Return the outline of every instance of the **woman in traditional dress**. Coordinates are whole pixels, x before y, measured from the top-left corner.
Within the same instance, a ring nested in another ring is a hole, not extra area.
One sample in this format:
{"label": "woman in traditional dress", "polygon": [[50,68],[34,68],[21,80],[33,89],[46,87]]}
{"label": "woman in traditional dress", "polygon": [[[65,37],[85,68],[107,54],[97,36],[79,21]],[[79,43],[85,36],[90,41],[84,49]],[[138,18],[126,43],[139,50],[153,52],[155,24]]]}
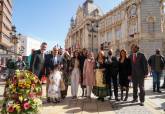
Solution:
{"label": "woman in traditional dress", "polygon": [[57,103],[60,102],[61,95],[61,91],[60,86],[62,78],[62,73],[59,71],[58,66],[59,65],[55,65],[54,68],[54,69],[50,74],[49,79],[50,81],[48,89],[48,96],[51,100],[53,103]]}
{"label": "woman in traditional dress", "polygon": [[94,69],[95,64],[94,55],[92,52],[88,52],[88,57],[85,61],[84,63],[83,74],[83,85],[85,85],[87,89],[87,98],[90,99],[91,99],[91,94],[92,88],[95,84]]}
{"label": "woman in traditional dress", "polygon": [[73,59],[72,57],[70,64],[71,76],[71,89],[72,99],[76,99],[77,97],[78,90],[80,78],[80,67],[79,52],[77,51],[75,51],[73,55]]}
{"label": "woman in traditional dress", "polygon": [[103,51],[99,51],[99,52],[98,56],[96,60],[96,64],[95,69],[96,67],[95,72],[95,79],[96,77],[95,82],[96,80],[95,85],[93,88],[93,92],[95,96],[96,95],[98,98],[98,100],[104,101],[104,97],[108,96],[109,94],[109,92],[106,86],[105,75],[105,58],[104,53]]}
{"label": "woman in traditional dress", "polygon": [[129,87],[129,77],[131,74],[131,62],[129,58],[127,58],[127,54],[125,50],[121,50],[120,52],[119,67],[119,82],[121,89],[121,100],[123,100],[123,91],[126,91],[126,95],[125,96],[124,101],[127,101],[128,97]]}

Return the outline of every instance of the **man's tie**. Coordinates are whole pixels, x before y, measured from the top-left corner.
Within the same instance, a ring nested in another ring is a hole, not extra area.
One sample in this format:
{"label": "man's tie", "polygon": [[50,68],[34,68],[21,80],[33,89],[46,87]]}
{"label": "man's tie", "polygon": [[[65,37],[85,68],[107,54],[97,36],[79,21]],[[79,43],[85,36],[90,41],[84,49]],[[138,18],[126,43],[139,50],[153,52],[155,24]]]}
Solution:
{"label": "man's tie", "polygon": [[133,56],[133,62],[135,65],[136,61],[136,53],[134,53]]}
{"label": "man's tie", "polygon": [[43,60],[45,58],[45,54],[43,53],[41,53]]}

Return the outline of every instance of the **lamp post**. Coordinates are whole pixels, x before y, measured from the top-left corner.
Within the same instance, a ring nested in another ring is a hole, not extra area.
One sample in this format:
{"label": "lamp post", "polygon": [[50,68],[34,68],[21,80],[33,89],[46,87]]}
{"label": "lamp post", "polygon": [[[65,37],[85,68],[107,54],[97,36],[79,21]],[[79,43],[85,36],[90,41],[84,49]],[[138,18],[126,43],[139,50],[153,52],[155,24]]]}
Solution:
{"label": "lamp post", "polygon": [[[24,49],[24,44],[20,43],[20,45],[18,45],[19,49],[19,55],[23,55],[25,48]],[[18,40],[22,41],[21,40],[21,38],[22,34],[20,32],[18,35]]]}
{"label": "lamp post", "polygon": [[12,42],[14,45],[14,52],[15,58],[17,55],[17,53],[16,50],[17,52],[16,47],[18,46],[16,46],[18,42],[18,37],[16,35],[16,27],[14,26],[12,26],[12,30],[11,34]]}
{"label": "lamp post", "polygon": [[89,32],[91,33],[92,41],[92,53],[94,50],[94,46],[93,45],[94,41],[93,40],[95,36],[95,35],[93,34],[98,32],[98,25],[97,21],[89,21],[91,22],[87,23],[87,27]]}

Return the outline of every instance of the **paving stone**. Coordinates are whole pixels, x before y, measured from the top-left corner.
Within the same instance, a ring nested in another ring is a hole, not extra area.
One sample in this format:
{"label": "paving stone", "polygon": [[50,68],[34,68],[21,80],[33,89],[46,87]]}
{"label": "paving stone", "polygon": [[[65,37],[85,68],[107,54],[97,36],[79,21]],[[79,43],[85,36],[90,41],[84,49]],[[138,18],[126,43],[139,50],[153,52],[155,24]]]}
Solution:
{"label": "paving stone", "polygon": [[[145,106],[140,106],[139,103],[131,103],[132,97],[132,88],[130,89],[128,101],[126,102],[122,102],[124,101],[117,102],[113,100],[110,101],[106,99],[105,102],[97,101],[95,96],[92,95],[92,100],[90,101],[80,97],[76,100],[72,100],[71,97],[70,90],[70,86],[68,92],[68,97],[60,103],[58,104],[48,103],[50,104],[43,104],[43,107],[40,108],[41,111],[40,114],[165,114],[163,110],[165,107],[165,91],[164,89],[162,94],[154,93],[152,91],[152,78],[147,78],[145,86],[146,90],[146,99]],[[45,98],[45,85],[43,85],[43,98]],[[1,84],[0,87],[0,91],[3,91],[4,89],[4,84]],[[2,93],[4,92],[0,92],[0,95],[4,94]],[[79,94],[80,96],[81,90],[81,89],[80,89]]]}

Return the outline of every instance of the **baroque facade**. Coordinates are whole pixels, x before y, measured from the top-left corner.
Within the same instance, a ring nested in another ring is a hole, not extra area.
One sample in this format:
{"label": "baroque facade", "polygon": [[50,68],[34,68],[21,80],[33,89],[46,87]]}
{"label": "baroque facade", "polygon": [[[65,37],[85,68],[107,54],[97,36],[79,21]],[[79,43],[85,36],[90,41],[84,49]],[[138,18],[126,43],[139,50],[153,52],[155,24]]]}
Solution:
{"label": "baroque facade", "polygon": [[152,54],[155,53],[155,49],[160,49],[164,56],[165,54],[165,44],[164,19],[163,4],[163,0],[124,0],[121,4],[100,18],[99,23],[98,41],[100,45],[102,45],[107,48],[111,48],[117,55],[120,49],[126,49],[129,54],[131,49],[130,49],[132,44],[136,44],[140,46],[140,50],[145,54],[147,58]]}
{"label": "baroque facade", "polygon": [[[104,15],[101,14],[97,16],[91,15],[89,15],[89,9],[94,9],[92,10],[96,9],[100,11],[97,7],[93,8],[89,8],[90,4],[92,7],[93,3],[93,0],[86,0],[82,7],[79,7],[76,14],[76,20],[72,19],[71,22],[71,26],[67,35],[67,37],[65,40],[65,47],[66,49],[75,47],[91,49],[93,45],[96,50],[100,48],[100,46],[102,46],[106,49],[112,48],[116,55],[119,51],[121,49],[126,49],[129,54],[131,49],[130,49],[132,44],[136,44],[140,46],[140,50],[148,57],[155,52],[155,49],[159,48],[164,56],[165,54],[165,17],[164,15],[165,13],[163,0],[125,0],[119,5]],[[91,38],[91,33],[88,29],[88,28],[87,24],[92,20],[98,23],[98,27],[97,32],[94,33],[94,37]]]}
{"label": "baroque facade", "polygon": [[85,48],[89,50],[97,51],[98,47],[98,21],[103,14],[99,7],[98,7],[94,4],[93,0],[86,0],[83,5],[78,7],[75,19],[73,17],[71,20],[71,24],[69,30],[69,31],[65,40],[65,48],[68,49],[73,49],[71,50],[82,48],[80,49]]}

